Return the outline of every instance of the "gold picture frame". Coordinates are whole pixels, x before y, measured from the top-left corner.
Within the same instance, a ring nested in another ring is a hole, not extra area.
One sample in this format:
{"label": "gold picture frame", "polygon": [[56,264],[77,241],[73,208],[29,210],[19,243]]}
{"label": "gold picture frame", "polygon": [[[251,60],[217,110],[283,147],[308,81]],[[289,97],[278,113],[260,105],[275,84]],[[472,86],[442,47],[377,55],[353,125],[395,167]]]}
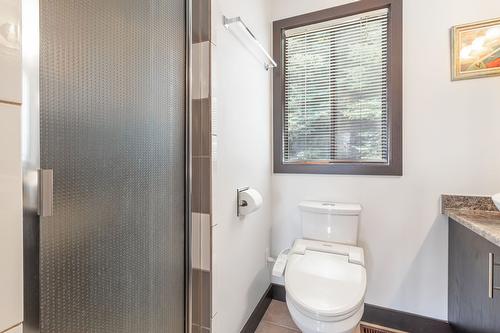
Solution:
{"label": "gold picture frame", "polygon": [[456,26],[451,28],[452,52],[452,81],[467,79],[479,78],[495,76],[500,76],[500,18]]}

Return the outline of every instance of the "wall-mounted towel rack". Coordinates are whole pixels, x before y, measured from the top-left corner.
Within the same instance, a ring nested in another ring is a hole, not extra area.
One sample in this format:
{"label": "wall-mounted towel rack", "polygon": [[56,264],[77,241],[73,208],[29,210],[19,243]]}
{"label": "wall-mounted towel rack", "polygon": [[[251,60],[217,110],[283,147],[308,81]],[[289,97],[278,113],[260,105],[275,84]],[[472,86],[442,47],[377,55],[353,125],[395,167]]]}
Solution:
{"label": "wall-mounted towel rack", "polygon": [[240,17],[227,18],[226,16],[223,16],[223,23],[226,29],[229,29],[230,26],[234,24],[241,25],[248,36],[264,55],[267,60],[268,61],[264,64],[267,71],[271,68],[277,67],[277,64],[262,45],[257,39],[256,37]]}

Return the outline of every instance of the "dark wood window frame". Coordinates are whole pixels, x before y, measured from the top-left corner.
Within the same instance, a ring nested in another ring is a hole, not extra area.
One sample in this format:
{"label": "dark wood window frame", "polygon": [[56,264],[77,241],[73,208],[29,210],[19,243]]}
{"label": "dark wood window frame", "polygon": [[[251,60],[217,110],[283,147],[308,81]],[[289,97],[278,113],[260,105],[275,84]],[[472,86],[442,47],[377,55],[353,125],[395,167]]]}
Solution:
{"label": "dark wood window frame", "polygon": [[[403,167],[402,158],[402,83],[402,0],[362,0],[356,2],[306,14],[273,22],[273,54],[278,65],[273,71],[273,135],[274,173],[280,173],[333,174],[368,175],[384,175],[401,176]],[[300,164],[283,162],[284,92],[284,31],[290,29],[359,14],[385,8],[389,9],[388,20],[388,120],[389,141],[388,163],[357,162],[353,163],[314,163]]]}

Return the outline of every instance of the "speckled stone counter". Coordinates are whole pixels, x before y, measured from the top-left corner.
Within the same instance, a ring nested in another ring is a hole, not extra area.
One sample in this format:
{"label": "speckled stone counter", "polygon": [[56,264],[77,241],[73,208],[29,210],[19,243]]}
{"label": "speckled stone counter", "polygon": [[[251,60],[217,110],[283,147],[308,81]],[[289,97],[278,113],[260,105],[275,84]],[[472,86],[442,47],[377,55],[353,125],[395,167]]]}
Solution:
{"label": "speckled stone counter", "polygon": [[494,244],[500,247],[500,211],[498,211],[490,197],[482,196],[465,196],[443,195],[441,200],[442,204],[442,213]]}
{"label": "speckled stone counter", "polygon": [[496,245],[500,247],[500,212],[469,210],[450,209],[445,212],[447,216],[457,222]]}

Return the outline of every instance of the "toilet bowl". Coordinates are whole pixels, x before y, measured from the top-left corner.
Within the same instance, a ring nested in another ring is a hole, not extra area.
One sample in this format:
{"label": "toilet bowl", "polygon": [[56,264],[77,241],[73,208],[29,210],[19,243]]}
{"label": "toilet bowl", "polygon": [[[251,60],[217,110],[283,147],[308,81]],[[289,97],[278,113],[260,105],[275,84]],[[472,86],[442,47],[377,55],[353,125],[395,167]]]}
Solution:
{"label": "toilet bowl", "polygon": [[304,333],[352,333],[360,322],[364,309],[364,299],[366,291],[366,270],[364,266],[364,253],[362,248],[357,247],[358,225],[361,208],[359,204],[325,202],[319,201],[304,201],[299,204],[301,218],[303,239],[297,239],[286,257],[286,261],[278,260],[272,275],[279,276],[285,271],[284,281],[286,292],[286,302],[292,318],[297,326]]}
{"label": "toilet bowl", "polygon": [[285,276],[286,302],[292,318],[299,329],[304,333],[352,333],[360,321],[364,310],[364,299],[366,291],[366,272],[364,265],[363,250],[360,248],[341,244],[299,239],[295,243],[289,255]]}

